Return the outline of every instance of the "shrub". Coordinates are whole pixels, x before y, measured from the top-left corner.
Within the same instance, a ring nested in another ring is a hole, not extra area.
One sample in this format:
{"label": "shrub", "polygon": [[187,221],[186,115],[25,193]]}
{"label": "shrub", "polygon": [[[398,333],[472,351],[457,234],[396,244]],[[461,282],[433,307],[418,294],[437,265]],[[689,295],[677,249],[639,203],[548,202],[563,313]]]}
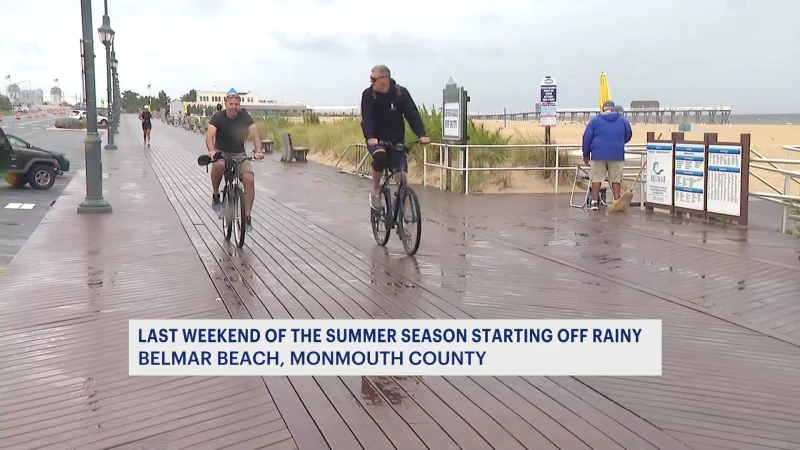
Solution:
{"label": "shrub", "polygon": [[72,118],[57,118],[54,124],[55,128],[64,129],[86,129],[86,124],[85,120],[80,120]]}
{"label": "shrub", "polygon": [[[261,136],[279,142],[280,131],[290,132],[294,146],[307,146],[312,154],[318,153],[339,158],[348,145],[365,142],[358,117],[338,118],[329,123],[323,122],[315,113],[308,113],[302,116],[302,122],[296,122],[283,117],[273,117],[256,120]],[[492,130],[480,123],[468,120],[469,167],[489,167],[555,166],[556,145],[538,149],[506,147],[481,148],[481,146],[503,146],[515,144],[529,144],[544,145],[543,139],[531,135],[504,136],[501,129]],[[469,172],[470,192],[481,192],[490,181],[503,188],[512,186],[512,171],[491,171],[487,172]],[[441,143],[442,127],[442,116],[440,110],[422,105],[420,112],[426,131],[432,142]],[[409,154],[410,172],[421,166],[423,154],[422,146],[413,146]],[[439,161],[439,147],[428,147],[428,163]],[[355,164],[360,154],[352,150],[343,158],[343,163]],[[552,170],[537,170],[540,176],[555,182]],[[451,172],[454,179],[451,189],[460,190],[460,178],[457,172]],[[460,148],[450,148],[450,160],[457,164]],[[406,142],[412,142],[417,139],[410,127],[406,126]],[[568,164],[568,151],[563,151],[559,157],[561,166]],[[562,171],[561,181],[568,177],[567,172]]]}

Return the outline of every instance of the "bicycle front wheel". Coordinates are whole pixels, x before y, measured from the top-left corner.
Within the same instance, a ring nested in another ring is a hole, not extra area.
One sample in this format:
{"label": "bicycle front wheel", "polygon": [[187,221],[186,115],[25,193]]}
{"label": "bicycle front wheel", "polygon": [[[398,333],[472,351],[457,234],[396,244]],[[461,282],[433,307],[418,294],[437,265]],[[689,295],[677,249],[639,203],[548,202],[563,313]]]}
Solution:
{"label": "bicycle front wheel", "polygon": [[376,242],[379,246],[385,246],[389,239],[391,234],[391,220],[390,197],[388,191],[383,190],[381,196],[382,194],[384,202],[383,210],[377,211],[370,207],[371,211],[371,222],[373,234]]}
{"label": "bicycle front wheel", "polygon": [[234,239],[237,248],[242,248],[244,244],[246,231],[245,224],[245,204],[243,192],[239,189],[237,189],[234,196],[235,200],[232,208],[235,216],[233,223]]}
{"label": "bicycle front wheel", "polygon": [[233,213],[235,205],[235,198],[229,195],[229,189],[224,189],[222,196],[222,204],[221,202],[222,211],[223,229],[225,241],[230,241],[233,232],[234,224],[233,218],[234,214]]}
{"label": "bicycle front wheel", "polygon": [[420,206],[415,192],[410,188],[406,187],[401,194],[400,210],[398,216],[398,226],[400,235],[405,251],[409,256],[413,256],[417,252],[420,245],[422,232],[421,227],[422,220]]}

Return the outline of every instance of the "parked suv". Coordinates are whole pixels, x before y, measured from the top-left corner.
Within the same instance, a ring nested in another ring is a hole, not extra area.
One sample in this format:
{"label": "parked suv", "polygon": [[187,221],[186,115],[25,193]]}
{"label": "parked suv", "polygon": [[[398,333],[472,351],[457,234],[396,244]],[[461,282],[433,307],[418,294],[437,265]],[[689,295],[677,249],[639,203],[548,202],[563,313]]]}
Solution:
{"label": "parked suv", "polygon": [[54,156],[47,152],[31,148],[14,148],[0,127],[0,168],[5,174],[6,181],[12,186],[18,188],[28,184],[34,189],[41,190],[46,190],[51,188],[55,182],[56,176],[60,171],[59,162]]}

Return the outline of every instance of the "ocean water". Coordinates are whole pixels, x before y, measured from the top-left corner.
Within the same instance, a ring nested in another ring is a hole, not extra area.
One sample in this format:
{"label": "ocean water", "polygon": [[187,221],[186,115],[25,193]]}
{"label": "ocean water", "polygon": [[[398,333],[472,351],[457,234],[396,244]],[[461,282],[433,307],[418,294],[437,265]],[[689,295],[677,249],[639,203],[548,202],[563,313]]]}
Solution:
{"label": "ocean water", "polygon": [[800,125],[800,114],[762,114],[758,115],[754,114],[735,114],[735,112],[731,114],[730,119],[731,124],[748,124],[771,125]]}

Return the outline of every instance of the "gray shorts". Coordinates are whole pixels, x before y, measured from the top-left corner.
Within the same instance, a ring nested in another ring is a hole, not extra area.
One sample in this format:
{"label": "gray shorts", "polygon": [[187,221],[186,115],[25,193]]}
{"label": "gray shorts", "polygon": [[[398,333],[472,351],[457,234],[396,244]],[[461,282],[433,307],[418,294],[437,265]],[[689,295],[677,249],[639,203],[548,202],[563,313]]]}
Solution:
{"label": "gray shorts", "polygon": [[244,173],[253,173],[251,161],[248,160],[246,153],[235,153],[221,152],[224,158],[230,156],[236,163],[236,174],[237,178],[241,178]]}

